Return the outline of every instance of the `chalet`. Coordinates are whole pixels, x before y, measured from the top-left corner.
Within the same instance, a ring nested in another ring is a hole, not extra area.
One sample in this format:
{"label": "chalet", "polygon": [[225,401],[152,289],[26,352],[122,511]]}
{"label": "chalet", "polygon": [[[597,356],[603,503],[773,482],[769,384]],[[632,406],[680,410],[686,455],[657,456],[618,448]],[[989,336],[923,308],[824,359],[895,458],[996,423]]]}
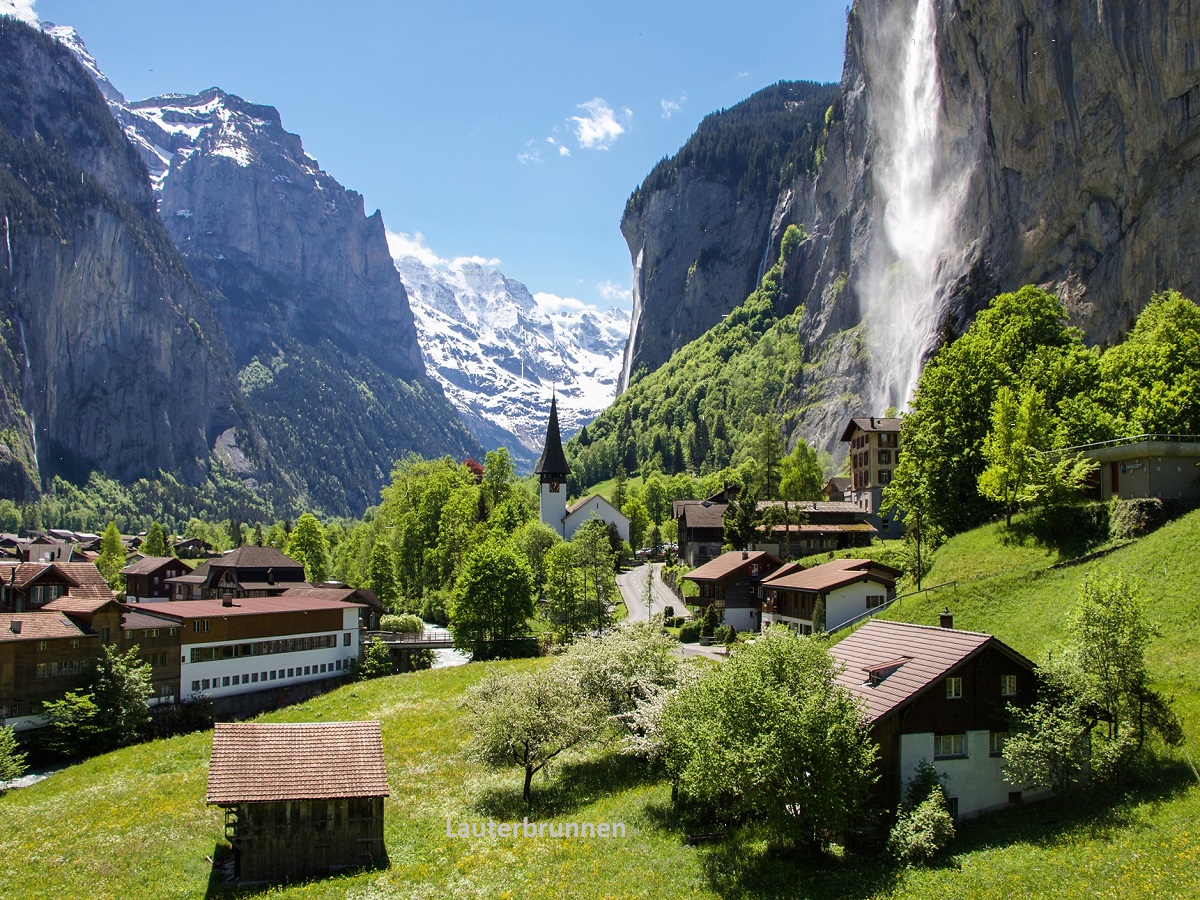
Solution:
{"label": "chalet", "polygon": [[172,549],[176,557],[191,559],[208,558],[216,555],[212,545],[200,539],[193,538],[189,539],[182,539],[172,544]]}
{"label": "chalet", "polygon": [[245,546],[217,558],[207,560],[188,573],[165,580],[171,587],[172,600],[206,600],[230,596],[234,598],[277,596],[290,587],[306,586],[304,566],[273,547]]}
{"label": "chalet", "polygon": [[278,882],[326,875],[340,869],[387,864],[384,836],[384,798],[389,796],[379,722],[334,722],[285,724],[249,723],[217,723],[214,728],[206,802],[226,811],[225,836],[233,848],[236,875],[244,882]]}
{"label": "chalet", "polygon": [[122,570],[125,580],[126,601],[133,603],[146,603],[165,602],[171,600],[171,586],[167,580],[192,574],[192,570],[188,565],[173,557],[145,557],[128,565]]}
{"label": "chalet", "polygon": [[826,500],[831,501],[841,501],[848,500],[852,485],[852,478],[841,476],[835,476],[828,479],[826,483],[822,489],[822,493]]}
{"label": "chalet", "polygon": [[900,456],[901,418],[856,417],[850,419],[839,440],[850,445],[851,481],[849,500],[863,510],[884,539],[902,537],[902,527],[897,517],[884,517],[881,513],[882,491],[891,481]]}
{"label": "chalet", "polygon": [[826,552],[869,546],[879,532],[870,522],[866,513],[854,503],[845,501],[798,501],[786,503],[782,501],[759,501],[759,514],[770,508],[774,513],[768,539],[753,544],[755,548],[772,552],[784,559],[796,558]]}
{"label": "chalet", "polygon": [[26,611],[20,612],[0,613],[0,724],[22,731],[46,724],[39,712],[43,702],[60,699],[66,691],[84,689],[92,678],[100,651],[100,637],[63,613],[50,611]]}
{"label": "chalet", "polygon": [[692,567],[699,566],[719,556],[724,540],[724,515],[729,503],[719,494],[701,501],[683,500],[673,502],[673,516],[677,524],[677,530],[680,561]]}
{"label": "chalet", "polygon": [[1136,437],[1070,449],[1099,464],[1098,480],[1099,498],[1106,501],[1112,499],[1155,498],[1193,503],[1200,498],[1200,437],[1187,437],[1152,435],[1141,435]]}
{"label": "chalet", "polygon": [[0,611],[19,612],[38,609],[72,591],[77,597],[113,598],[113,593],[93,562],[32,562],[0,561]]}
{"label": "chalet", "polygon": [[723,624],[734,625],[739,631],[755,631],[759,629],[763,581],[783,565],[782,560],[772,554],[762,551],[729,551],[682,576],[697,585],[700,592],[697,602],[701,606],[715,605],[721,612]]}
{"label": "chalet", "polygon": [[1002,750],[1007,728],[1006,705],[1024,705],[1034,700],[1035,680],[1032,663],[991,635],[953,629],[947,615],[941,628],[874,619],[829,649],[832,656],[845,667],[836,680],[860,700],[879,751],[880,780],[876,783],[876,801],[887,810],[897,808],[903,787],[924,759],[945,776],[943,782],[953,816],[965,817],[1023,799],[1023,795],[1004,780]]}
{"label": "chalet", "polygon": [[562,532],[567,540],[571,539],[581,526],[594,516],[609,525],[614,525],[622,540],[628,543],[630,522],[629,518],[604,498],[597,494],[576,501],[567,507]]}
{"label": "chalet", "polygon": [[153,705],[177,702],[181,698],[180,683],[181,657],[180,620],[153,615],[154,606],[147,609],[125,609],[120,625],[122,652],[137,646],[137,658],[150,665],[154,694],[149,703]]}
{"label": "chalet", "polygon": [[65,595],[45,605],[42,609],[64,615],[70,618],[86,630],[99,636],[101,646],[115,645],[120,639],[120,624],[123,611],[109,590],[106,596],[72,590]]}
{"label": "chalet", "polygon": [[360,604],[323,598],[324,591],[314,588],[314,594],[214,600],[177,601],[135,608],[179,628],[179,687],[182,697],[203,694],[215,700],[347,675],[360,654]]}
{"label": "chalet", "polygon": [[784,624],[803,634],[824,631],[834,631],[889,603],[895,597],[895,582],[901,571],[867,559],[839,559],[806,569],[794,564],[781,568],[764,581],[763,627],[769,624]]}

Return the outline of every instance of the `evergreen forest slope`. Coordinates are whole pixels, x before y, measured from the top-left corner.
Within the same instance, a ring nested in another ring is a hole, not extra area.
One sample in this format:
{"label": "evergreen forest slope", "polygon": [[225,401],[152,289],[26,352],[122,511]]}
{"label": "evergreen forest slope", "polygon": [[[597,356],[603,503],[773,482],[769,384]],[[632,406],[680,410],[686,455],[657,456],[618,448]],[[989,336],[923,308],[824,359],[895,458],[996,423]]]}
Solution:
{"label": "evergreen forest slope", "polygon": [[[691,848],[674,825],[669,785],[642,763],[610,753],[577,754],[563,761],[548,781],[537,778],[531,820],[626,823],[626,839],[564,840],[462,839],[446,837],[446,823],[521,819],[519,774],[485,772],[463,754],[470,726],[458,701],[467,687],[489,671],[541,665],[538,661],[475,664],[359,683],[265,717],[269,721],[381,720],[391,795],[386,806],[389,868],[283,887],[273,897],[561,897],[980,897],[1190,897],[1200,895],[1200,786],[1184,760],[1165,760],[1154,779],[1102,797],[1090,794],[1014,808],[962,827],[947,864],[896,871],[867,856],[848,854],[815,867],[808,861],[768,856],[749,835]],[[222,896],[209,886],[207,860],[222,835],[222,814],[203,805],[211,734],[206,732],[126,749],[87,761],[0,798],[0,816],[19,825],[0,836],[0,878],[12,896],[169,897]],[[929,582],[956,580],[958,585],[890,608],[892,618],[928,623],[947,605],[955,615],[955,627],[989,630],[1036,662],[1059,639],[1083,578],[1121,570],[1148,601],[1148,613],[1162,630],[1150,647],[1149,664],[1160,688],[1173,695],[1190,741],[1200,733],[1200,605],[1191,590],[1199,575],[1200,512],[1194,512],[1133,543],[1088,564],[1052,570],[1045,551],[1009,543],[997,525],[959,535],[938,550]]]}

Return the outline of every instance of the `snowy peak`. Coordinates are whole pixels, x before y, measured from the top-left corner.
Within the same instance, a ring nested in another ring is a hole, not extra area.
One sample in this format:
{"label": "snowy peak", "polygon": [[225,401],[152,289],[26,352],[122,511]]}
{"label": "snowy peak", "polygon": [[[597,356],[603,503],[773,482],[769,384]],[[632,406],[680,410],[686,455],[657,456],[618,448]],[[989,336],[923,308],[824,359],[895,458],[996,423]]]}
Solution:
{"label": "snowy peak", "polygon": [[495,267],[473,260],[456,260],[432,265],[414,256],[398,256],[395,263],[408,292],[428,369],[486,447],[508,446],[514,457],[531,464],[541,447],[551,387],[556,391],[562,430],[570,436],[612,402],[629,328],[629,314],[619,309],[603,311],[572,302],[567,306],[548,297],[535,297],[523,283],[507,277]]}

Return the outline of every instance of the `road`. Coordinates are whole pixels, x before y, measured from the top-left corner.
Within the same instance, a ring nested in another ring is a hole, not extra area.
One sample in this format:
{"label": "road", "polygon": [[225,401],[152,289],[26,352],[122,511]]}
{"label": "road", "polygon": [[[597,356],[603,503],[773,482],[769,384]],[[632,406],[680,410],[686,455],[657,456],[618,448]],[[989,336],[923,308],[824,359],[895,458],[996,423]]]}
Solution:
{"label": "road", "polygon": [[[663,613],[665,606],[672,606],[674,615],[687,617],[690,613],[677,596],[661,581],[660,575],[662,563],[637,565],[633,570],[617,575],[617,583],[629,613],[628,617],[630,621],[647,621],[650,616]],[[646,602],[646,582],[651,569],[653,570],[652,592],[648,611]]]}

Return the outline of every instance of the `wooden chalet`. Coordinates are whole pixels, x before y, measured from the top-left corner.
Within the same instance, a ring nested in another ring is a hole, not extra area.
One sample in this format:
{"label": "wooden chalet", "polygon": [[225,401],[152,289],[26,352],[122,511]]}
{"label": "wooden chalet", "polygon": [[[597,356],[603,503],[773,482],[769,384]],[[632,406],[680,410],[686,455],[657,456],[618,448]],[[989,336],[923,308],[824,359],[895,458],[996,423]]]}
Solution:
{"label": "wooden chalet", "polygon": [[80,597],[113,599],[113,593],[93,562],[21,562],[0,560],[0,611],[19,612],[38,609],[70,592]]}
{"label": "wooden chalet", "polygon": [[182,634],[179,620],[154,615],[153,611],[156,607],[151,606],[147,608],[125,608],[120,624],[123,652],[136,646],[138,658],[150,665],[154,696],[150,701],[151,705],[175,702],[181,698],[180,683]]}
{"label": "wooden chalet", "polygon": [[126,599],[129,603],[164,602],[171,600],[171,585],[167,580],[192,574],[192,569],[185,563],[174,557],[144,557],[123,568],[122,573],[125,577]]}
{"label": "wooden chalet", "polygon": [[763,551],[729,551],[682,576],[697,585],[700,592],[696,602],[701,606],[715,605],[721,612],[723,623],[735,626],[740,631],[756,631],[760,628],[761,588],[762,582],[783,565],[782,559]]}
{"label": "wooden chalet", "polygon": [[737,486],[731,486],[703,500],[674,500],[672,513],[677,525],[678,559],[691,567],[697,567],[721,555],[724,538],[724,514],[728,508],[729,502],[737,496],[738,490]]}
{"label": "wooden chalet", "polygon": [[345,868],[385,865],[388,859],[384,840],[384,798],[389,796],[379,722],[335,722],[287,724],[245,723],[215,724],[206,801],[226,811],[225,836],[233,850],[236,875],[243,881],[278,882],[320,876]]}
{"label": "wooden chalet", "polygon": [[234,598],[278,596],[291,587],[306,586],[304,566],[273,547],[245,546],[217,558],[206,560],[189,573],[165,580],[171,587],[171,600],[204,600],[221,598],[227,594]]}
{"label": "wooden chalet", "polygon": [[60,699],[66,691],[83,689],[91,682],[100,649],[100,636],[61,612],[39,610],[16,613],[0,613],[0,723],[21,731],[45,724],[39,710],[43,702]]}
{"label": "wooden chalet", "polygon": [[776,524],[771,527],[769,540],[757,542],[753,547],[774,553],[784,559],[789,559],[821,553],[869,546],[879,533],[865,512],[853,503],[842,500],[827,501],[795,501],[786,504],[782,501],[761,501],[758,507],[760,514],[769,509],[773,510]]}
{"label": "wooden chalet", "polygon": [[929,761],[942,775],[952,815],[964,817],[1025,799],[1024,793],[1004,779],[1002,749],[1007,730],[1006,705],[1027,705],[1035,698],[1036,684],[1032,662],[989,634],[955,630],[948,614],[940,627],[873,620],[830,648],[831,655],[845,667],[836,680],[860,700],[874,740],[879,746],[876,802],[887,811],[897,808],[903,788],[922,761]]}
{"label": "wooden chalet", "polygon": [[843,501],[847,500],[852,486],[852,478],[843,476],[833,476],[827,480],[822,489],[822,493],[827,501]]}
{"label": "wooden chalet", "polygon": [[763,627],[769,624],[784,624],[803,634],[825,631],[834,631],[887,604],[895,597],[895,583],[901,571],[868,559],[839,559],[806,569],[797,564],[790,564],[773,573],[764,583]]}

